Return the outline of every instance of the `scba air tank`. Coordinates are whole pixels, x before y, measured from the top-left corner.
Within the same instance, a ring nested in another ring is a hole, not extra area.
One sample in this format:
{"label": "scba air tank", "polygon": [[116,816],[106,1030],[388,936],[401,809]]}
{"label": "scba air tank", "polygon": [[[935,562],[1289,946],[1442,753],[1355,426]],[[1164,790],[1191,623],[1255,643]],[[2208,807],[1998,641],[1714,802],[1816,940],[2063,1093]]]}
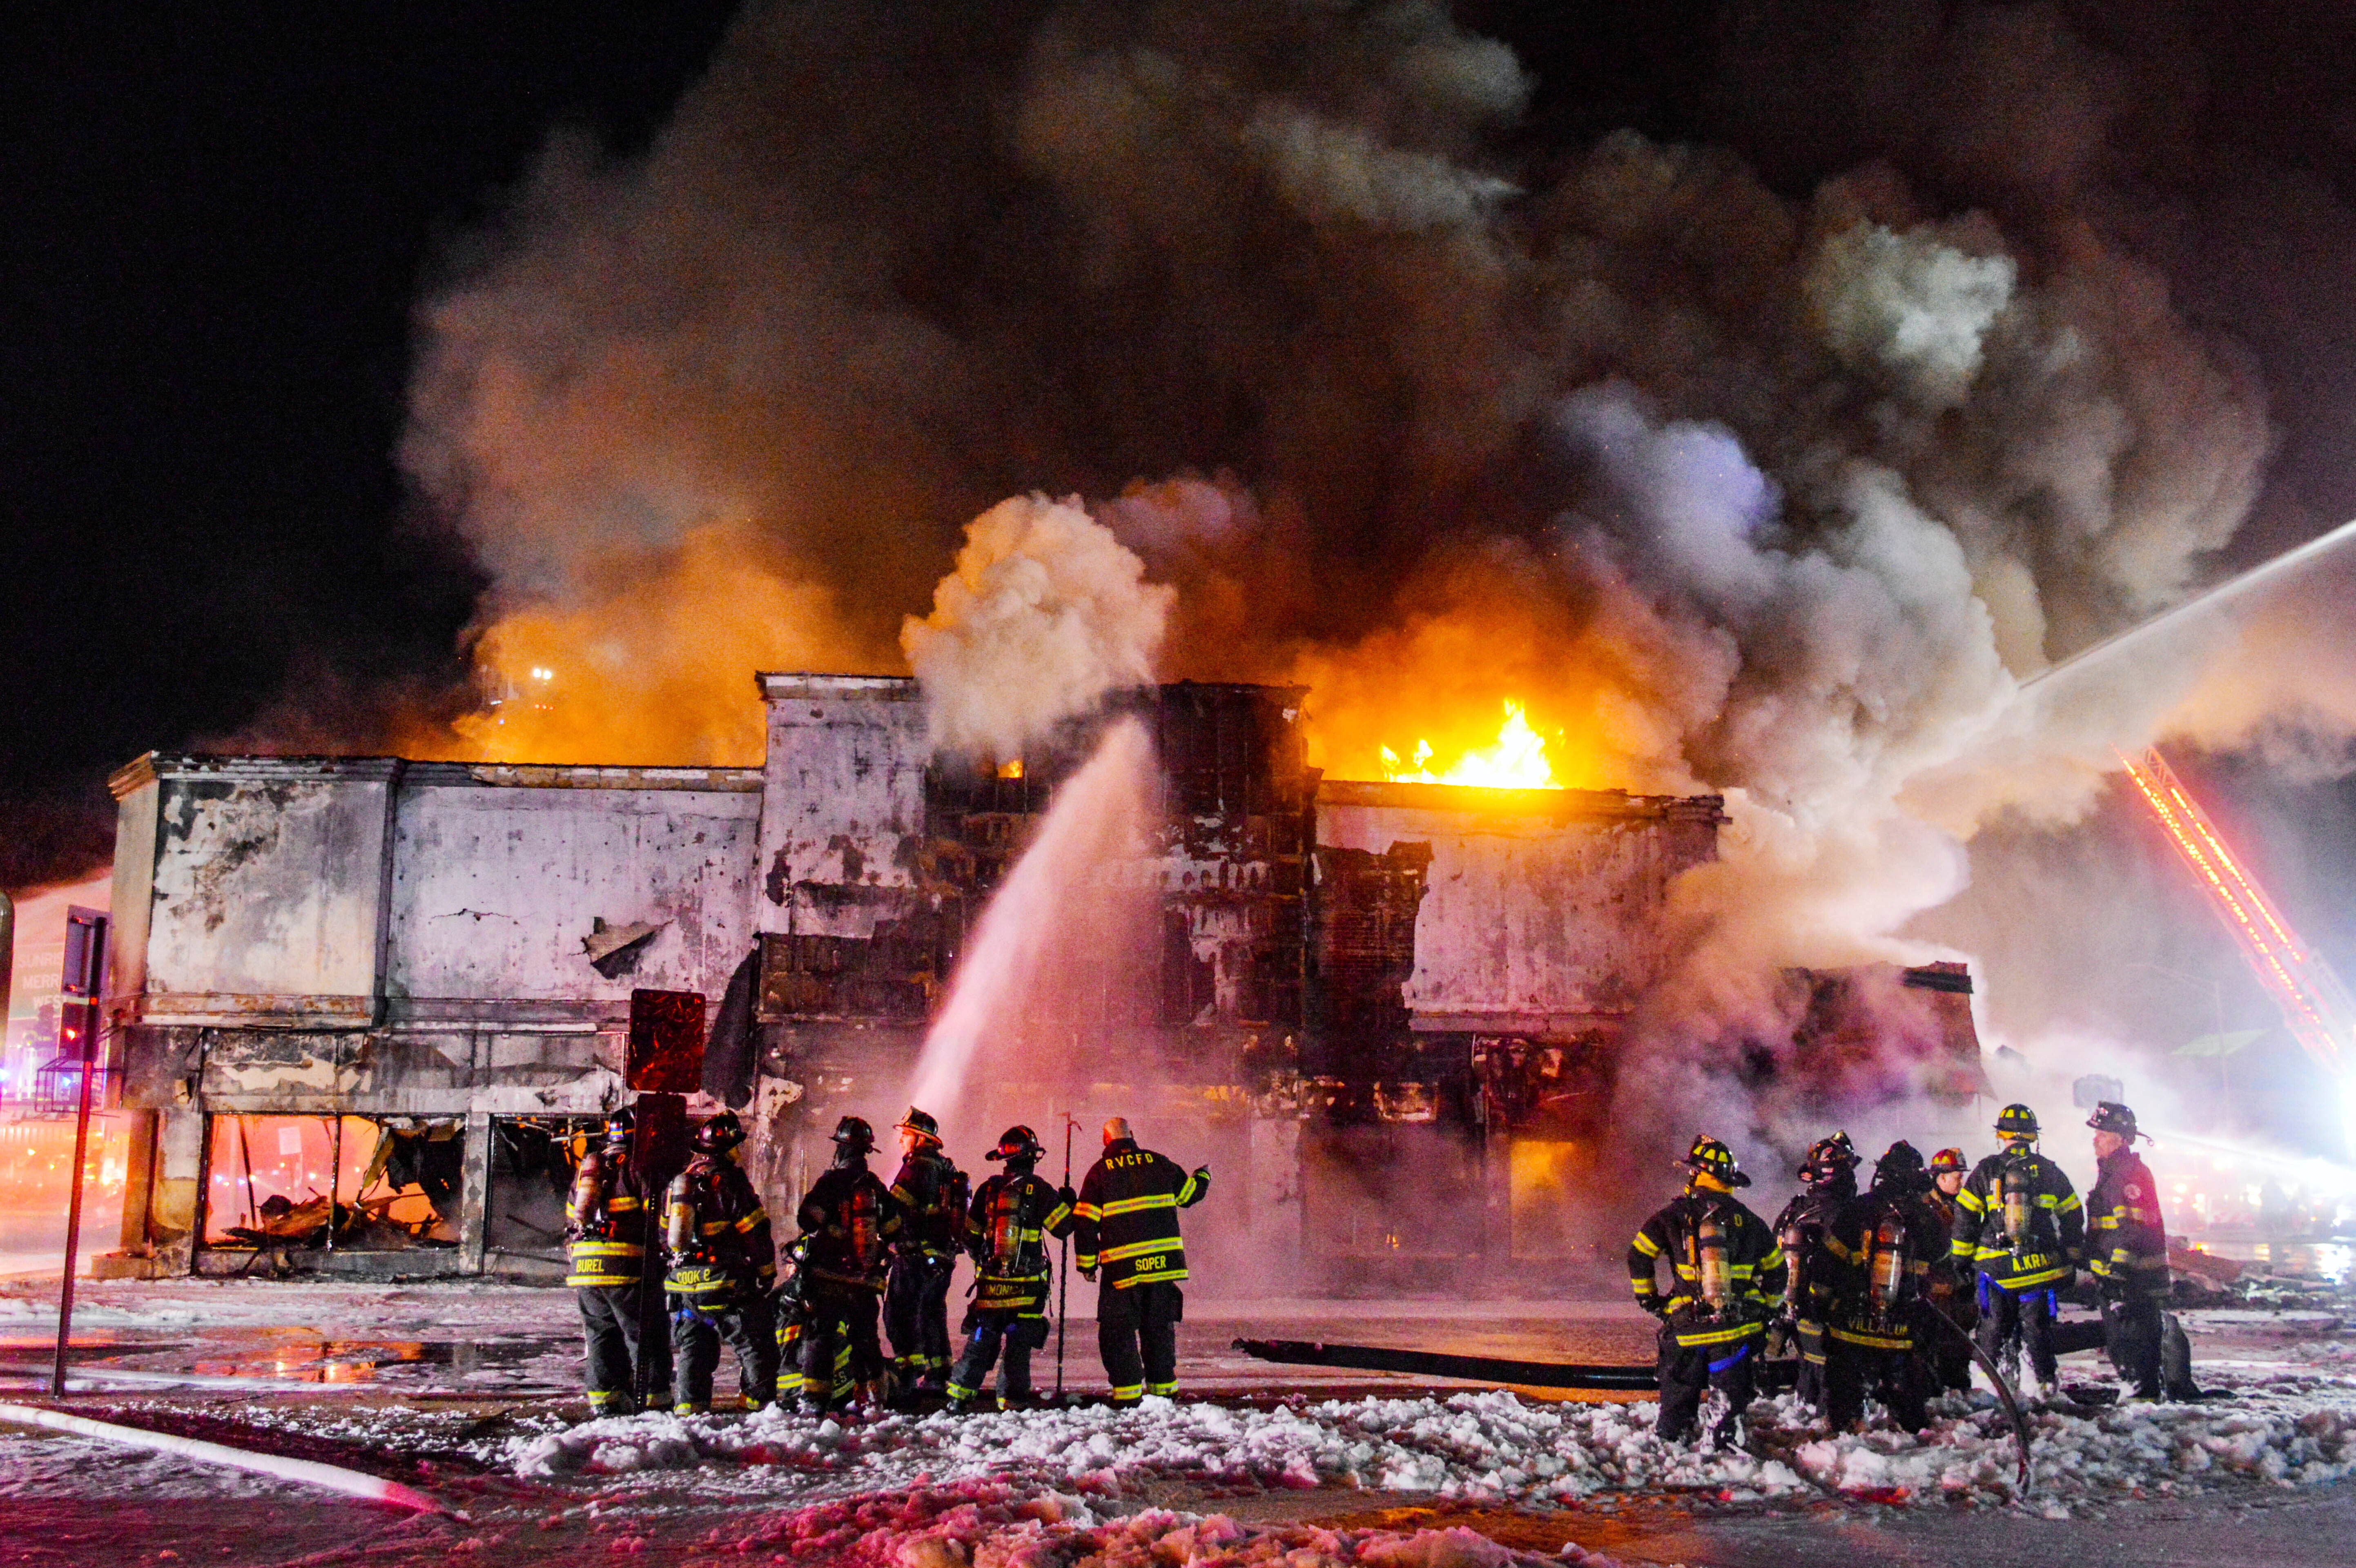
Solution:
{"label": "scba air tank", "polygon": [[2002,1211],[2005,1232],[2008,1241],[2017,1251],[2029,1240],[2032,1200],[2030,1175],[2024,1162],[2014,1162],[2006,1168],[2002,1180]]}
{"label": "scba air tank", "polygon": [[1894,1213],[1883,1217],[1874,1237],[1869,1285],[1873,1305],[1883,1311],[1897,1304],[1905,1283],[1904,1232],[1902,1223]]}
{"label": "scba air tank", "polygon": [[1722,1309],[1731,1297],[1731,1276],[1726,1234],[1715,1213],[1705,1215],[1696,1229],[1697,1268],[1700,1296],[1713,1312]]}

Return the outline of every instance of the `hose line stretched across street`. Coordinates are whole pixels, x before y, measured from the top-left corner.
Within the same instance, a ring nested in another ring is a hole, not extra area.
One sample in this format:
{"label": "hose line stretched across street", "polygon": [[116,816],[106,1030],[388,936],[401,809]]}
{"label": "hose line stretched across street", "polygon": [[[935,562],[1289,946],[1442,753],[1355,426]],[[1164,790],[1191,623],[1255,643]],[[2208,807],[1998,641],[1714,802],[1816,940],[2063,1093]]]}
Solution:
{"label": "hose line stretched across street", "polygon": [[256,1453],[216,1443],[88,1419],[41,1407],[0,1403],[0,1422],[24,1424],[122,1445],[151,1449],[205,1464],[230,1467],[324,1488],[417,1512],[436,1514],[463,1520],[466,1515],[413,1488],[376,1476],[339,1467],[283,1456]]}

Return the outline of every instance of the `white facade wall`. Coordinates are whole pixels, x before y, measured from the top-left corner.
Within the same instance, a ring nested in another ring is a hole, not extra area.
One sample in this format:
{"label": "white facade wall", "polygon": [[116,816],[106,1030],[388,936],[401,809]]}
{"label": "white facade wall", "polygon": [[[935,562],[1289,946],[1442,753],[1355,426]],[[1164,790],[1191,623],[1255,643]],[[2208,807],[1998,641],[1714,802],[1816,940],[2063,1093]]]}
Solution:
{"label": "white facade wall", "polygon": [[925,834],[925,774],[930,753],[925,709],[916,681],[903,677],[772,675],[759,677],[769,716],[760,828],[758,929],[771,933],[870,939],[877,920],[894,918],[916,894],[916,859]]}
{"label": "white facade wall", "polygon": [[[637,787],[487,787],[471,779],[403,789],[397,807],[385,987],[389,998],[625,1001],[636,987],[701,992],[715,1000],[753,942],[753,870],[761,797],[749,780],[735,791]],[[593,968],[582,944],[599,918],[611,926],[657,924],[629,971],[609,980]]]}

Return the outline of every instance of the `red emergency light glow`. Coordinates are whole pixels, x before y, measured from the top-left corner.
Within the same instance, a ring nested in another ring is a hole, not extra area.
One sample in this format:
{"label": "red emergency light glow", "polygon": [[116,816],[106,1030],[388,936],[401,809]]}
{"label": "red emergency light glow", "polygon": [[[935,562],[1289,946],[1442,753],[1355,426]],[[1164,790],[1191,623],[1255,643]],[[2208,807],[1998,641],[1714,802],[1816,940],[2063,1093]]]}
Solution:
{"label": "red emergency light glow", "polygon": [[2289,1029],[2311,1056],[2335,1076],[2346,1072],[2343,1045],[2356,1021],[2356,1005],[2333,970],[2297,936],[2232,853],[2216,827],[2155,749],[2138,760],[2118,753],[2127,776],[2148,805],[2181,856],[2210,893],[2212,903],[2281,1010]]}

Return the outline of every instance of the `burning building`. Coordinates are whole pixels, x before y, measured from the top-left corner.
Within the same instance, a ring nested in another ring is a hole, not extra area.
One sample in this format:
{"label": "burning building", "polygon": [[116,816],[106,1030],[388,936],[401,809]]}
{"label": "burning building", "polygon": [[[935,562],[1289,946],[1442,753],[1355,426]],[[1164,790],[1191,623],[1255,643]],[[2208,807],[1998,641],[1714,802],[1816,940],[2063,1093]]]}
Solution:
{"label": "burning building", "polygon": [[[1220,1170],[1224,1194],[1190,1234],[1209,1272],[1277,1267],[1289,1288],[1389,1286],[1496,1276],[1580,1249],[1579,1180],[1595,1160],[1634,1014],[1670,961],[1665,911],[1672,880],[1716,855],[1719,799],[1330,780],[1304,763],[1301,688],[1182,683],[1125,691],[1020,759],[953,760],[935,751],[916,681],[890,677],[763,674],[767,743],[761,768],[636,768],[149,754],[122,771],[108,1019],[123,1106],[138,1114],[118,1271],[234,1271],[341,1204],[359,1221],[324,1228],[313,1261],[363,1275],[555,1275],[570,1143],[621,1099],[634,995],[669,994],[710,1008],[703,1091],[745,1112],[751,1166],[774,1211],[788,1213],[841,1113],[892,1120],[983,910],[1111,720],[1137,720],[1155,755],[1144,838],[1093,880],[1128,891],[1155,924],[1113,939],[1054,1017],[1019,1022],[950,1118],[977,1143],[1007,1123],[1125,1112],[1157,1143]],[[1976,1072],[1965,977],[1955,965],[1886,975],[1800,976],[1801,1050],[1834,1072],[1880,1014],[1858,998],[1886,981],[1923,1004],[1925,1053],[1966,1076]]]}

